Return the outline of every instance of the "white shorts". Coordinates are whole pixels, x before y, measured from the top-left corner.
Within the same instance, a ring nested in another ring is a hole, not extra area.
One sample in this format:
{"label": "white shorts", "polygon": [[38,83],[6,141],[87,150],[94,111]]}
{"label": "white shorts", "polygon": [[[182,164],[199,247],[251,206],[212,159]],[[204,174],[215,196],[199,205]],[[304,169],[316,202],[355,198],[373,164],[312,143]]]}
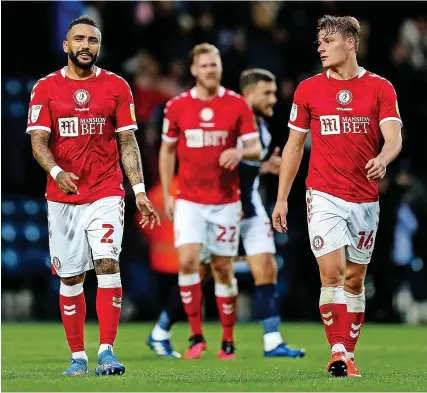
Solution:
{"label": "white shorts", "polygon": [[75,276],[93,268],[93,261],[104,258],[119,260],[122,242],[124,218],[124,200],[120,197],[108,197],[88,204],[78,205],[48,201],[49,245],[52,265],[59,276],[65,278]]}
{"label": "white shorts", "polygon": [[320,257],[344,246],[347,260],[354,263],[363,264],[367,264],[370,262],[376,236],[379,219],[379,202],[361,203],[357,203],[349,202],[326,193],[308,189],[306,193],[308,226],[310,241],[312,250],[315,257]]}
{"label": "white shorts", "polygon": [[242,213],[240,201],[228,204],[218,205],[204,205],[180,199],[178,199],[175,206],[174,221],[175,248],[186,244],[197,243],[204,245],[209,253],[220,256],[237,256],[238,250],[241,217]]}
{"label": "white shorts", "polygon": [[274,235],[271,223],[266,213],[263,215],[258,215],[242,220],[241,225],[241,237],[246,255],[251,256],[266,253],[276,254],[276,249],[274,241]]}

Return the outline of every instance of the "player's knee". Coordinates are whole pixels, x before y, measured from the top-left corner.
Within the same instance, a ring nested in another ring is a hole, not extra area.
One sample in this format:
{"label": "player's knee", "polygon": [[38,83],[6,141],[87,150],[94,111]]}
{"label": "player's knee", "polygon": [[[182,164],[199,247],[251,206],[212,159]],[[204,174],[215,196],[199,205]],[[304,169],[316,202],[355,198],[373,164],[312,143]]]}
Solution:
{"label": "player's knee", "polygon": [[219,260],[212,264],[212,274],[214,278],[215,282],[225,284],[231,285],[233,281],[234,277],[234,273],[233,266],[231,258],[229,259]]}
{"label": "player's knee", "polygon": [[116,260],[109,258],[104,258],[106,259],[102,259],[96,260],[94,262],[95,270],[97,275],[103,275],[119,273],[120,271],[119,266],[119,262]]}
{"label": "player's knee", "polygon": [[345,275],[345,290],[351,293],[358,294],[362,292],[364,287],[364,283],[367,269],[367,265],[348,262],[347,263]]}
{"label": "player's knee", "polygon": [[362,275],[346,274],[345,281],[345,290],[351,293],[358,294],[362,292],[364,287],[364,276]]}
{"label": "player's knee", "polygon": [[72,277],[62,278],[61,277],[61,281],[64,285],[68,286],[72,286],[83,283],[84,282],[86,273],[85,272],[83,273]]}
{"label": "player's knee", "polygon": [[251,257],[247,257],[248,262],[249,262],[254,280],[256,285],[262,285],[275,283],[277,280],[277,264],[273,254],[261,254],[256,256],[251,261]]}
{"label": "player's knee", "polygon": [[334,286],[343,286],[344,284],[346,269],[345,258],[342,250],[337,250],[323,256],[317,258],[320,274],[321,282],[323,287]]}

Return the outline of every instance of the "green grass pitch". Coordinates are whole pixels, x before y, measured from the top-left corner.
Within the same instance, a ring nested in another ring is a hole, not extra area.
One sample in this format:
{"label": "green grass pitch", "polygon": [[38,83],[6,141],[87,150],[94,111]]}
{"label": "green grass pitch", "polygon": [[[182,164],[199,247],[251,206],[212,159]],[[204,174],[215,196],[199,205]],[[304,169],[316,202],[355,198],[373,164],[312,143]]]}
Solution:
{"label": "green grass pitch", "polygon": [[[324,369],[328,359],[328,348],[321,324],[289,324],[283,323],[282,334],[292,345],[305,347],[307,352],[304,359],[263,359],[262,354],[262,328],[256,324],[237,324],[236,334],[237,360],[219,360],[215,357],[219,347],[221,328],[218,324],[205,324],[205,332],[208,342],[208,350],[201,360],[183,360],[159,358],[146,347],[145,340],[152,326],[148,324],[121,324],[114,350],[128,370],[123,376],[97,377],[93,374],[98,346],[98,333],[96,324],[86,326],[86,346],[92,375],[85,377],[63,377],[59,375],[69,364],[70,355],[61,324],[2,324],[2,391],[126,391],[318,391],[427,391],[427,326],[414,327],[394,325],[365,325],[356,353],[357,364],[362,373],[362,379],[331,378]],[[182,352],[186,349],[189,330],[186,324],[178,324],[173,331],[174,349]]]}

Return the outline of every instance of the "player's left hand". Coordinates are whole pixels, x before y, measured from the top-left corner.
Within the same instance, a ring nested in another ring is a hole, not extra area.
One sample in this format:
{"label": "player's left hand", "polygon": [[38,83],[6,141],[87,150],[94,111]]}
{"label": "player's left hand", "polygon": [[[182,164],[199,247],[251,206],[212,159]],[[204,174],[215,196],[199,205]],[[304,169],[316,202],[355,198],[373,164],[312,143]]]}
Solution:
{"label": "player's left hand", "polygon": [[219,165],[224,168],[227,169],[231,170],[235,169],[241,160],[243,156],[241,150],[235,148],[231,148],[222,152],[219,159]]}
{"label": "player's left hand", "polygon": [[276,147],[271,155],[268,160],[267,160],[261,164],[260,172],[263,174],[270,173],[275,175],[279,175],[280,171],[281,162],[280,149],[279,147]]}
{"label": "player's left hand", "polygon": [[368,171],[367,174],[367,178],[371,180],[379,180],[385,177],[386,171],[387,162],[382,158],[378,156],[373,159],[369,160],[365,167]]}
{"label": "player's left hand", "polygon": [[160,216],[158,212],[154,207],[151,202],[147,197],[145,193],[138,193],[136,196],[136,204],[138,209],[142,214],[142,218],[139,223],[143,228],[151,221],[150,229],[154,229],[153,228],[156,222],[159,227],[160,225]]}

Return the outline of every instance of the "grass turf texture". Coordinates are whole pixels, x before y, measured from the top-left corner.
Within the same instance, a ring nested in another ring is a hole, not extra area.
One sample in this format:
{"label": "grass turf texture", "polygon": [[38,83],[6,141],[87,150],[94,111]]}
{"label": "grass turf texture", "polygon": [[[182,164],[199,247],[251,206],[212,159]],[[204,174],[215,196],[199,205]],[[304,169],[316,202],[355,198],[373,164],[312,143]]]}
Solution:
{"label": "grass turf texture", "polygon": [[[91,375],[82,377],[62,377],[58,375],[70,365],[67,359],[71,357],[61,324],[2,324],[2,391],[210,391],[389,391],[427,391],[427,326],[416,327],[393,325],[365,325],[356,352],[356,363],[362,373],[362,378],[333,378],[326,373],[325,368],[328,358],[328,348],[322,324],[283,324],[282,333],[291,345],[305,347],[307,352],[303,359],[263,359],[262,354],[262,330],[258,324],[239,324],[236,329],[237,360],[217,360],[216,355],[220,345],[221,327],[217,324],[205,324],[205,333],[208,343],[208,350],[202,359],[190,360],[159,358],[145,346],[145,341],[152,324],[121,324],[114,351],[126,367],[126,373],[122,376],[96,377],[93,373],[96,364],[98,344],[98,330],[96,324],[88,324],[86,328],[86,345]],[[173,337],[174,349],[183,353],[188,345],[189,329],[185,323],[174,326]]]}

